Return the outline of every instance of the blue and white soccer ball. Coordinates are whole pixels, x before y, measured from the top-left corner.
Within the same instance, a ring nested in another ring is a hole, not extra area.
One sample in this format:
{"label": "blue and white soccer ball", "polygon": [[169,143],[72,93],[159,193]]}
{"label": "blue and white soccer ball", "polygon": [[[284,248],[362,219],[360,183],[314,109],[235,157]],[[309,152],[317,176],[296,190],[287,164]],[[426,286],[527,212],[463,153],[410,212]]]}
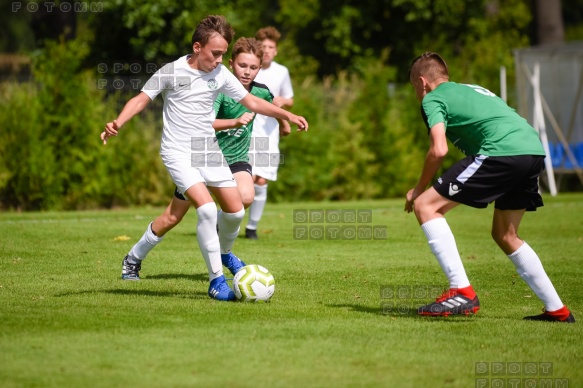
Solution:
{"label": "blue and white soccer ball", "polygon": [[241,301],[248,302],[268,302],[274,294],[275,288],[275,281],[273,276],[265,267],[255,264],[244,266],[239,270],[234,277],[233,282],[233,288],[236,298]]}

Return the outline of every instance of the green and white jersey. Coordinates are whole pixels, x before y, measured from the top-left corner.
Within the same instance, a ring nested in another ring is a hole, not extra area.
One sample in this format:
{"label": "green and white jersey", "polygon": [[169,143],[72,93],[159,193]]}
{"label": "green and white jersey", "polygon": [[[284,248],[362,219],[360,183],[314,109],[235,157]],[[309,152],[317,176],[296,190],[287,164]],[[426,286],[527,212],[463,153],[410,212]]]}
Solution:
{"label": "green and white jersey", "polygon": [[[239,162],[249,162],[248,152],[249,152],[254,119],[249,123],[239,128],[223,130],[216,133],[219,145],[229,165]],[[227,96],[223,94],[219,94],[214,103],[214,108],[216,115],[216,119],[234,119],[239,117],[246,112],[250,112],[246,107]],[[269,90],[265,85],[254,82],[251,83],[250,93],[269,102],[273,102],[273,96]]]}
{"label": "green and white jersey", "polygon": [[429,93],[423,98],[421,112],[428,129],[439,123],[444,122],[446,129],[446,136],[454,146],[461,150],[466,155],[504,156],[527,155],[545,155],[544,149],[537,133],[534,128],[503,101],[493,93],[483,87],[476,85],[459,84],[454,82],[445,82]]}

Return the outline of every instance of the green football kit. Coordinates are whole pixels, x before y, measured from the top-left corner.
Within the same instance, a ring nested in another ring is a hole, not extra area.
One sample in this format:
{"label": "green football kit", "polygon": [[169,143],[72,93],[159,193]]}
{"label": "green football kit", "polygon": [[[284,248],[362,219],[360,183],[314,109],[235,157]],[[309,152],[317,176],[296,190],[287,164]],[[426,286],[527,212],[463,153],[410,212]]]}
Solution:
{"label": "green football kit", "polygon": [[524,209],[533,210],[544,205],[538,190],[538,176],[543,169],[545,152],[536,131],[519,115],[502,100],[493,93],[481,86],[444,82],[425,95],[422,101],[421,113],[429,131],[435,124],[444,123],[447,139],[467,156],[450,167],[433,185],[436,191],[445,198],[477,208],[483,208],[493,201],[497,209],[504,210]]}
{"label": "green football kit", "polygon": [[[254,119],[250,123],[239,128],[234,128],[220,131],[216,133],[217,139],[220,147],[229,165],[240,162],[249,162],[249,151]],[[227,96],[220,93],[214,103],[214,109],[216,113],[216,119],[234,119],[239,117],[246,112],[250,112],[246,107]],[[250,93],[257,97],[269,102],[273,102],[273,96],[265,85],[254,82],[251,83]]]}
{"label": "green football kit", "polygon": [[447,137],[455,147],[459,149],[466,155],[507,156],[526,155],[546,155],[536,131],[519,115],[501,99],[487,89],[477,85],[469,85],[452,82],[444,82],[425,96],[422,103],[422,113],[428,129],[441,122],[445,123]]}

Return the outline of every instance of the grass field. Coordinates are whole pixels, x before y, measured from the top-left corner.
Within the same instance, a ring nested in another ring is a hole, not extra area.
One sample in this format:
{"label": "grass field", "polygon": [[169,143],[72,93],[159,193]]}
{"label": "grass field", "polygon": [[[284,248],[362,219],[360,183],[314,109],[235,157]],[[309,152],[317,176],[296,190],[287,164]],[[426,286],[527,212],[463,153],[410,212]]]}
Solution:
{"label": "grass field", "polygon": [[[447,284],[412,214],[403,213],[404,200],[339,203],[269,204],[260,226],[260,241],[237,240],[234,252],[248,263],[257,263],[269,268],[276,278],[276,292],[270,304],[220,303],[207,297],[208,279],[195,237],[196,214],[192,211],[143,262],[140,283],[120,280],[121,260],[161,209],[156,208],[107,211],[29,213],[0,213],[0,387],[363,387],[459,387],[498,386],[500,378],[509,386],[513,377],[524,385],[531,378],[539,386],[583,387],[583,288],[580,283],[583,273],[583,194],[560,194],[557,198],[545,197],[546,207],[525,216],[520,234],[536,250],[561,297],[579,321],[573,325],[522,321],[523,316],[539,313],[543,306],[489,236],[492,210],[456,209],[447,216],[470,278],[480,298],[482,309],[472,317],[426,318],[416,316],[415,308],[432,300]],[[344,239],[325,234],[322,239],[301,239],[301,227],[313,227],[313,237],[318,237],[318,227],[339,225],[348,228],[378,226],[377,239]],[[344,209],[343,215],[362,214],[373,217],[354,223],[299,222],[306,209],[317,215],[324,209]]]}

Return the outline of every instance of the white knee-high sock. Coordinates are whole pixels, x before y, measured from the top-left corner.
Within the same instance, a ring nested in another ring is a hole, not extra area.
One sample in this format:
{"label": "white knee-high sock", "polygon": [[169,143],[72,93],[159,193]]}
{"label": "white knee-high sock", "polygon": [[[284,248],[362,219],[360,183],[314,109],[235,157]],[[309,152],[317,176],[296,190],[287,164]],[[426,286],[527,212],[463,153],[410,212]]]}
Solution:
{"label": "white knee-high sock", "polygon": [[259,222],[262,216],[265,206],[267,198],[267,184],[262,186],[255,184],[255,193],[254,200],[249,209],[249,220],[246,228],[256,230]]}
{"label": "white knee-high sock", "polygon": [[222,254],[230,252],[238,235],[241,223],[246,212],[243,207],[239,212],[233,213],[219,212],[218,219],[220,250]]}
{"label": "white knee-high sock", "polygon": [[147,228],[143,235],[140,239],[131,249],[128,254],[128,261],[133,264],[140,262],[145,259],[150,251],[158,244],[162,241],[163,237],[159,237],[154,234],[151,229],[152,223],[150,223]]}
{"label": "white knee-high sock", "polygon": [[547,275],[538,256],[532,248],[525,242],[523,245],[510,255],[507,255],[516,267],[517,272],[544,304],[547,311],[555,311],[562,308],[563,304],[551,281]]}
{"label": "white knee-high sock", "polygon": [[198,217],[197,230],[197,238],[200,250],[207,266],[210,281],[216,278],[223,275],[222,263],[221,261],[219,240],[216,229],[217,219],[217,210],[214,202],[205,204],[196,209]]}
{"label": "white knee-high sock", "polygon": [[450,288],[464,288],[470,285],[459,254],[453,234],[445,218],[440,217],[424,223],[421,227],[425,234],[429,244],[431,251],[436,257],[444,273],[448,279],[450,284]]}

